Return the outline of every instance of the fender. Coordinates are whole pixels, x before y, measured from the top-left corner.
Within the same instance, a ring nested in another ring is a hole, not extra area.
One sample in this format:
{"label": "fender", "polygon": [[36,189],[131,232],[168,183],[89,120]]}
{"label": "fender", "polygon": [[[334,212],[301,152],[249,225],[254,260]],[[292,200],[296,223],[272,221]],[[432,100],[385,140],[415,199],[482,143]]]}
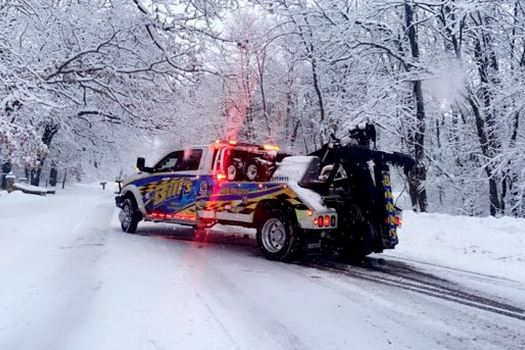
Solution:
{"label": "fender", "polygon": [[131,185],[126,185],[122,190],[121,195],[124,196],[130,193],[132,194],[136,202],[138,207],[142,214],[147,214],[139,188],[135,185],[129,184]]}

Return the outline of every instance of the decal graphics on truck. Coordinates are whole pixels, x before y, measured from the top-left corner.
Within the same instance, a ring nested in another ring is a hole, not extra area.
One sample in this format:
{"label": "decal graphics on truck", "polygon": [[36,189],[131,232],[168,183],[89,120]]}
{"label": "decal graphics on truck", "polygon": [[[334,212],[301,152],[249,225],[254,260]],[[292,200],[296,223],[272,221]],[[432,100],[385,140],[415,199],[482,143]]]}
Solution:
{"label": "decal graphics on truck", "polygon": [[[228,214],[238,214],[235,218],[249,223],[253,222],[254,214],[258,204],[264,200],[278,200],[287,201],[294,209],[299,220],[303,222],[311,218],[306,214],[309,209],[291,189],[287,184],[269,182],[265,183],[247,182],[218,182],[211,176],[189,176],[181,174],[156,174],[131,181],[124,186],[136,186],[139,190],[147,216],[154,213],[154,217],[160,214],[168,215],[163,218],[176,219],[177,213],[189,214],[195,217],[191,219],[197,219],[196,214],[201,215],[206,218],[212,217],[219,220],[230,220],[234,217]],[[183,216],[184,220],[188,220],[190,216]]]}
{"label": "decal graphics on truck", "polygon": [[[195,220],[195,209],[193,208],[198,197],[202,193],[200,191],[202,180],[194,176],[174,174],[154,174],[156,175],[141,178],[130,182],[125,186],[134,186],[138,188],[145,211],[145,214],[174,214],[184,212],[192,215]],[[185,217],[186,220],[190,217]]]}
{"label": "decal graphics on truck", "polygon": [[229,220],[234,217],[228,214],[237,214],[236,218],[246,222],[253,222],[253,217],[258,205],[265,200],[272,200],[287,201],[293,208],[298,218],[304,218],[309,209],[291,189],[286,184],[269,182],[267,183],[243,182],[224,182],[216,185],[216,189],[200,209],[199,214],[209,217],[210,213],[215,213],[216,218],[220,219]]}

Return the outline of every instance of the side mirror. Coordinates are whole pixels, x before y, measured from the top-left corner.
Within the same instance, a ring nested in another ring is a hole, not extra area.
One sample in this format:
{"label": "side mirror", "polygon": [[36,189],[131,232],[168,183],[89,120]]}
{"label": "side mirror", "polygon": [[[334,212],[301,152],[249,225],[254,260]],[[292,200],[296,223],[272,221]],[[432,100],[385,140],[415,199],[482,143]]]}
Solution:
{"label": "side mirror", "polygon": [[144,171],[145,167],[145,158],[141,157],[139,157],[137,158],[136,167],[137,171],[142,172]]}

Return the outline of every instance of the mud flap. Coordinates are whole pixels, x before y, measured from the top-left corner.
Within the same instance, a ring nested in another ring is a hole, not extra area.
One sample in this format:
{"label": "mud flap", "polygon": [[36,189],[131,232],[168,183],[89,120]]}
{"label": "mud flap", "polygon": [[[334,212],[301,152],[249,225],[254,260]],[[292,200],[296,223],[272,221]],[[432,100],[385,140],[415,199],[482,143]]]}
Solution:
{"label": "mud flap", "polygon": [[302,251],[308,255],[321,255],[323,251],[323,247],[321,235],[321,231],[311,230],[313,231],[304,230],[301,239]]}

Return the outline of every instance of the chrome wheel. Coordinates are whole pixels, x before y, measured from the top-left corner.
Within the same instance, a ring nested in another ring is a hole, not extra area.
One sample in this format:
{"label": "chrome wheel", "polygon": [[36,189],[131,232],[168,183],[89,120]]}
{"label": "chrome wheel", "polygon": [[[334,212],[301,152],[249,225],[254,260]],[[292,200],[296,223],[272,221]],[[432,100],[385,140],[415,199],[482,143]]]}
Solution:
{"label": "chrome wheel", "polygon": [[121,212],[119,214],[119,218],[121,225],[122,231],[129,233],[135,233],[137,228],[138,223],[141,219],[137,206],[134,200],[130,198],[128,198],[124,201]]}
{"label": "chrome wheel", "polygon": [[119,219],[121,223],[122,227],[126,229],[129,228],[132,218],[131,208],[130,207],[128,203],[125,203],[125,204],[119,214]]}
{"label": "chrome wheel", "polygon": [[283,248],[286,241],[286,237],[287,233],[284,225],[281,221],[275,218],[270,218],[272,219],[267,220],[263,227],[261,231],[262,244],[267,251],[271,253],[277,253]]}

